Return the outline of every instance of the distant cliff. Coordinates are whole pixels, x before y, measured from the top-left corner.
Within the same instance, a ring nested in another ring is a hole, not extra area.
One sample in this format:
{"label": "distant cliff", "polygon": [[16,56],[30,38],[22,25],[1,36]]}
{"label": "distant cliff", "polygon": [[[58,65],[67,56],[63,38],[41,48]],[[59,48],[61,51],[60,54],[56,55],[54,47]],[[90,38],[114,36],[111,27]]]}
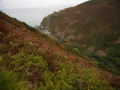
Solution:
{"label": "distant cliff", "polygon": [[62,12],[62,10],[58,12],[53,12],[55,13],[48,15],[46,18],[45,16],[40,25],[40,27],[49,27],[47,28],[51,29],[51,27],[55,21],[56,19],[56,18],[60,17],[60,16]]}
{"label": "distant cliff", "polygon": [[41,25],[46,26],[48,26],[52,34],[61,39],[68,42],[68,43],[76,46],[80,46],[86,48],[86,49],[99,55],[105,56],[107,55],[112,56],[116,56],[120,57],[120,55],[117,54],[120,53],[120,0],[90,0],[90,1],[83,3],[74,7],[68,8],[64,10],[62,10],[58,12],[54,12],[53,14],[49,15],[43,19]]}

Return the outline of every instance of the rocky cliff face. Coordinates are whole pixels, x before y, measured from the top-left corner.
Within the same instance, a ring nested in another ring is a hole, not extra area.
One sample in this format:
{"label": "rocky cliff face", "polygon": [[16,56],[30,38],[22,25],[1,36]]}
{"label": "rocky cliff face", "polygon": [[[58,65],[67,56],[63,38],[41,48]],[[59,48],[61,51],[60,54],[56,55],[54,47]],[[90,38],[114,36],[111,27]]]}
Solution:
{"label": "rocky cliff face", "polygon": [[45,17],[44,18],[41,23],[40,26],[47,27],[50,29],[51,29],[51,27],[55,21],[58,16],[59,18],[62,13],[62,10],[58,12],[55,12]]}
{"label": "rocky cliff face", "polygon": [[[52,34],[53,34],[61,39],[70,43],[70,44],[80,46],[85,48],[89,50],[90,51],[103,56],[110,55],[112,55],[113,52],[112,51],[116,52],[117,49],[120,48],[120,41],[119,43],[120,37],[120,1],[118,0],[91,0],[89,1],[74,7],[70,8],[68,8],[59,12],[54,12],[53,14],[49,15],[43,19],[41,25],[48,26]],[[118,53],[117,51],[116,55]]]}

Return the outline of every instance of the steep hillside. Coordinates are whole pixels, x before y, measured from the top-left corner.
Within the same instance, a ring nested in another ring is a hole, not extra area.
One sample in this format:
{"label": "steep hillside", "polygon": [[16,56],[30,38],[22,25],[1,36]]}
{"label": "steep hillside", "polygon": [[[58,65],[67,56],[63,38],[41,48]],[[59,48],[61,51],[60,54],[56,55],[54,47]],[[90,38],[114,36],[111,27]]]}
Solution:
{"label": "steep hillside", "polygon": [[115,90],[113,89],[119,90],[120,86],[120,75],[115,73],[114,71],[107,68],[104,70],[98,67],[98,62],[85,60],[85,59],[80,57],[74,53],[68,51],[71,50],[76,52],[77,50],[68,46],[68,45],[63,43],[56,39],[51,38],[48,36],[40,33],[40,32],[24,23],[25,22],[21,22],[14,18],[12,18],[8,16],[1,12],[0,13],[0,90],[55,90],[87,90]]}
{"label": "steep hillside", "polygon": [[53,35],[67,42],[72,45],[79,46],[83,47],[90,51],[95,53],[96,54],[103,56],[117,57],[120,58],[120,17],[120,0],[90,0],[90,1],[83,3],[77,6],[65,9],[58,12],[54,12],[54,13],[44,18],[41,24],[43,26],[48,26]]}

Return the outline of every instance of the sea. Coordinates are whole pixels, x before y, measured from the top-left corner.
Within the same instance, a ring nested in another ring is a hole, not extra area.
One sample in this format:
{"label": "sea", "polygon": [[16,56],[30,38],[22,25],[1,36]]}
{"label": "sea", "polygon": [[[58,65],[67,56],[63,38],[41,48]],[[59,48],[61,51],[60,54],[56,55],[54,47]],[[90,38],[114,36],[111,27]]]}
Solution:
{"label": "sea", "polygon": [[40,24],[44,17],[45,17],[50,14],[51,14],[56,11],[57,12],[60,10],[66,9],[63,7],[52,7],[54,8],[50,7],[52,8],[31,8],[17,9],[3,9],[2,12],[6,13],[6,14],[19,20],[26,23],[31,26],[34,27],[38,25],[40,25]]}

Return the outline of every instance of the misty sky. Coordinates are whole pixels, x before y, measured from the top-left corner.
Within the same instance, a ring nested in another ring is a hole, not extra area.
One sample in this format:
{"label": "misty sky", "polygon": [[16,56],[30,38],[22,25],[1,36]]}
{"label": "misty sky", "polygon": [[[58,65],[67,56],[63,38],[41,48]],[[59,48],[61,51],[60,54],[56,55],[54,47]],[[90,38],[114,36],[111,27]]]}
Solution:
{"label": "misty sky", "polygon": [[68,7],[77,5],[83,2],[87,1],[89,0],[0,0],[0,9],[11,9],[26,8],[37,8],[41,7],[39,8],[51,7],[62,6],[60,7],[64,6]]}

